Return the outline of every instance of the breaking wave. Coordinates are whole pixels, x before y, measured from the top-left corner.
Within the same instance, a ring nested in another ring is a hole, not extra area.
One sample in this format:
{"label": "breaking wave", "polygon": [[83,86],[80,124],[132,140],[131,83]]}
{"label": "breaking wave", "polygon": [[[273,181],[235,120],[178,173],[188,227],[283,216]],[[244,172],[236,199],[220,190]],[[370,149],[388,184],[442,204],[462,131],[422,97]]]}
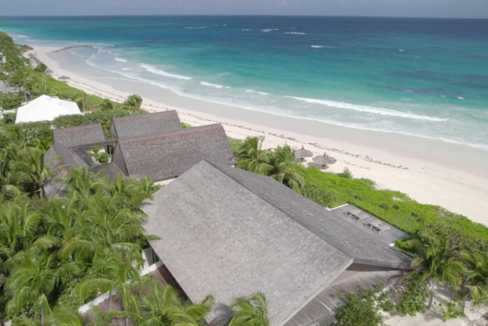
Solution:
{"label": "breaking wave", "polygon": [[145,64],[140,64],[140,67],[146,69],[147,71],[152,73],[155,74],[167,77],[185,80],[190,80],[193,78],[191,77],[175,74],[169,73],[165,71],[161,70]]}
{"label": "breaking wave", "polygon": [[324,105],[330,107],[364,112],[381,115],[421,120],[425,120],[438,122],[447,121],[447,119],[440,118],[414,114],[415,113],[404,112],[388,109],[369,106],[359,105],[348,103],[335,101],[314,99],[289,96],[287,96],[296,100],[305,102]]}
{"label": "breaking wave", "polygon": [[224,88],[230,89],[231,87],[221,85],[217,84],[209,83],[210,82],[201,81],[200,84],[204,86],[207,86],[221,89]]}

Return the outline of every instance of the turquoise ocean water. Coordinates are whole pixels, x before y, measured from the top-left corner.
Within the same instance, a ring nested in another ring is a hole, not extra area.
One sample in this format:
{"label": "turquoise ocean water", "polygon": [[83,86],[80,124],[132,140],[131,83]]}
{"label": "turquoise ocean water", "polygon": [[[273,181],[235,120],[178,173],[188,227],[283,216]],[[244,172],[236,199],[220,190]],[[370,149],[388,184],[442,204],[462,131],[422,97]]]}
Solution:
{"label": "turquoise ocean water", "polygon": [[80,17],[58,18],[0,18],[0,29],[11,34],[18,43],[56,45],[63,46],[89,44],[94,48],[78,48],[69,51],[99,69],[114,72],[121,76],[166,88],[185,96],[288,117],[321,121],[326,129],[328,124],[385,132],[385,138],[392,132],[440,140],[488,150],[488,20],[319,17],[246,17],[172,16],[168,17]]}

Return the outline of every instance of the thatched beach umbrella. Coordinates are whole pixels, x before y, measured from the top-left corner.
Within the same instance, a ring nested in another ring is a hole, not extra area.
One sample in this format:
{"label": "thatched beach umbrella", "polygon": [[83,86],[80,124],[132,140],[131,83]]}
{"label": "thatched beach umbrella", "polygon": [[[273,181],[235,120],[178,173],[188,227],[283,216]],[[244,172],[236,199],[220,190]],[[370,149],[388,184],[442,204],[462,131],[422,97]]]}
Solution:
{"label": "thatched beach umbrella", "polygon": [[305,157],[312,157],[313,155],[313,153],[309,150],[304,149],[303,145],[302,148],[303,149],[297,150],[294,152],[294,155],[295,159],[299,160],[303,162]]}
{"label": "thatched beach umbrella", "polygon": [[324,169],[326,168],[328,164],[333,164],[337,161],[336,159],[332,157],[327,155],[325,152],[323,156],[317,156],[313,158],[313,161],[318,164],[322,166],[323,170]]}
{"label": "thatched beach umbrella", "polygon": [[61,81],[65,80],[64,81],[71,79],[70,78],[66,76],[62,76],[57,79],[59,80],[63,80]]}

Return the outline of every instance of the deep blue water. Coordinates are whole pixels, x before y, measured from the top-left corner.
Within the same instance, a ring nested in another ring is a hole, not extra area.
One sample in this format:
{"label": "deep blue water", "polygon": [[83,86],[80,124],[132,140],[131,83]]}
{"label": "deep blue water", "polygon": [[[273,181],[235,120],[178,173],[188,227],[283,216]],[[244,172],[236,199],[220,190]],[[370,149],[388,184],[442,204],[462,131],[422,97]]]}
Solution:
{"label": "deep blue water", "polygon": [[89,64],[124,76],[164,87],[183,95],[285,116],[322,121],[325,129],[327,123],[355,128],[407,134],[488,149],[488,20],[377,18],[317,17],[246,17],[173,16],[169,17],[80,17],[58,18],[0,18],[0,28],[14,35],[17,42],[60,45],[93,44],[95,48],[75,49],[71,52],[85,59]]}

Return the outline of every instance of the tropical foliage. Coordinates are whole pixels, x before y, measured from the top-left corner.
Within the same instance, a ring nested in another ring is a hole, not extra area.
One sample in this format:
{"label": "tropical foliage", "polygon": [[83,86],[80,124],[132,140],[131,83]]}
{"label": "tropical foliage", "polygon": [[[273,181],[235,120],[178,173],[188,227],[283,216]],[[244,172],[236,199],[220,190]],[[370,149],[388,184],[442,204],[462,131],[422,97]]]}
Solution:
{"label": "tropical foliage", "polygon": [[388,292],[382,291],[381,287],[374,288],[374,289],[366,285],[365,289],[352,292],[347,292],[344,294],[338,294],[346,301],[345,305],[336,308],[335,313],[336,322],[332,326],[377,326],[384,325],[384,317],[381,313],[381,311],[389,311],[393,309],[393,305],[389,298]]}
{"label": "tropical foliage", "polygon": [[289,145],[279,146],[274,150],[264,149],[262,148],[264,137],[249,137],[241,142],[234,142],[233,146],[237,162],[236,167],[252,172],[269,176],[278,181],[294,189],[298,189],[305,181],[300,173],[299,167],[302,164],[294,160],[294,152]]}

